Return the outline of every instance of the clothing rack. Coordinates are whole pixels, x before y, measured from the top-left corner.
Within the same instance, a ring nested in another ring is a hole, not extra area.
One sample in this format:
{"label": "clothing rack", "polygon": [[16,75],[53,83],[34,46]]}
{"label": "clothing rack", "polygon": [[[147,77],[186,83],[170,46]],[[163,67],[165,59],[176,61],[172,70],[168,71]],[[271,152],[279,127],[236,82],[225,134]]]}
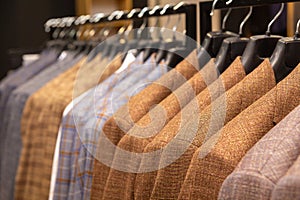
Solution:
{"label": "clothing rack", "polygon": [[[186,35],[194,40],[198,39],[197,38],[196,21],[196,6],[197,5],[193,4],[180,3],[176,5],[171,5],[165,10],[164,14],[159,13],[164,9],[164,7],[160,7],[156,9],[154,13],[151,13],[151,8],[146,7],[142,9],[134,9],[130,11],[114,11],[113,13],[106,15],[101,14],[97,14],[94,16],[100,16],[98,21],[89,20],[93,17],[86,15],[84,16],[65,18],[65,23],[59,24],[64,19],[52,19],[48,20],[45,24],[46,31],[50,31],[51,27],[52,28],[62,27],[61,28],[74,26],[88,24],[96,24],[101,23],[118,21],[125,20],[140,20],[146,18],[155,17],[166,16],[170,15],[185,14]],[[81,18],[82,20],[80,24],[75,24],[76,20]],[[141,12],[143,12],[143,17],[139,16]],[[134,14],[127,15],[131,13]]]}
{"label": "clothing rack", "polygon": [[[299,2],[300,0],[234,0],[229,4],[228,5],[225,3],[229,1],[227,0],[220,0],[215,4],[215,9],[237,8],[243,7],[256,6],[260,6],[264,5],[282,3]],[[211,1],[200,1],[199,4],[200,13],[201,17],[200,22],[200,40],[203,41],[205,37],[206,33],[207,33],[212,30],[212,23],[211,25],[212,20],[210,14],[212,7],[213,2]]]}

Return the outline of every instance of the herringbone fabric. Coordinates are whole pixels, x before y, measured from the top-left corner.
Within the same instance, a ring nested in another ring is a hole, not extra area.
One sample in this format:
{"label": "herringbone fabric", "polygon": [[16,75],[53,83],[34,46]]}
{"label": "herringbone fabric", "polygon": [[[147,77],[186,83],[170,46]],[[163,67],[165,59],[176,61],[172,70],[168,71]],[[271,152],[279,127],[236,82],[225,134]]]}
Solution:
{"label": "herringbone fabric", "polygon": [[[222,185],[219,195],[219,199],[240,199],[267,200],[271,198],[271,193],[278,181],[288,170],[295,161],[300,153],[300,129],[296,127],[300,125],[300,108],[299,106],[293,111],[275,127],[270,131],[256,144],[249,151],[241,161],[233,173],[228,176]],[[288,187],[274,195],[275,199],[281,199],[293,193],[289,191],[289,187]]]}
{"label": "herringbone fabric", "polygon": [[[103,134],[110,139],[111,142],[116,146],[118,142],[131,127],[149,111],[152,107],[160,102],[165,98],[173,91],[179,87],[194,75],[198,70],[199,66],[197,56],[197,52],[195,49],[186,59],[177,65],[175,69],[172,70],[163,76],[155,82],[136,95],[131,98],[127,104],[119,109],[105,124],[103,128]],[[96,160],[95,159],[94,166],[93,176],[92,193],[92,199],[98,199],[102,197],[106,181],[110,168]],[[108,156],[111,161],[114,154],[114,151],[105,150],[105,152],[101,152],[100,148],[100,154],[103,153],[112,154]],[[100,155],[96,157],[100,157]],[[101,137],[100,140],[101,143]]]}
{"label": "herringbone fabric", "polygon": [[[205,89],[206,84],[205,83],[208,78],[211,78],[216,72],[215,67],[213,62],[208,63],[202,70],[181,87],[163,101],[160,105],[166,105],[162,109],[161,107],[155,108],[150,111],[150,115],[155,117],[152,123],[146,128],[143,127],[148,118],[148,114],[143,117],[121,140],[118,145],[119,148],[131,152],[142,153],[147,144],[149,144],[155,137],[159,137],[161,134],[158,128],[162,124],[158,124],[162,121],[168,122],[170,118],[164,119],[163,112],[168,112],[167,108],[172,108],[172,100],[179,96],[179,91],[185,95],[176,99],[184,101],[182,108],[194,98],[194,92],[190,90],[190,94],[187,86],[192,84],[196,81],[203,84],[202,91],[197,97],[198,109],[193,106],[187,106],[189,116],[185,116],[187,120],[192,116],[195,111],[204,109],[214,99],[226,90],[230,88],[245,77],[245,74],[239,58],[220,78],[207,88]],[[111,169],[106,186],[104,198],[118,198],[123,197],[127,199],[132,199],[134,187],[135,173],[130,173],[122,172],[112,169]],[[132,161],[135,159],[129,158],[125,158],[117,151],[114,159],[114,163],[120,163],[123,165],[127,164],[126,168],[134,171],[138,171],[140,162],[140,160]],[[174,125],[180,123],[181,119],[181,115],[179,114],[169,122]],[[173,116],[180,111],[181,101],[176,110],[172,114]],[[122,177],[122,185],[118,184],[120,181],[120,177]],[[168,131],[169,124],[163,129]],[[185,93],[181,92],[183,88],[186,92]],[[213,91],[211,96],[209,91]],[[143,136],[145,139],[138,138]],[[151,133],[152,137],[148,137]],[[132,163],[136,163],[136,165],[132,165]],[[165,135],[165,132],[161,133]],[[130,160],[130,163],[126,163]],[[170,134],[175,134],[175,132]],[[141,120],[145,121],[140,122]],[[112,187],[113,185],[117,186]]]}
{"label": "herringbone fabric", "polygon": [[[15,191],[15,199],[47,199],[49,194],[51,175],[53,156],[59,127],[64,109],[72,99],[72,94],[79,95],[107,77],[115,71],[121,65],[121,58],[120,56],[107,67],[103,60],[101,63],[96,56],[95,61],[84,65],[85,59],[69,70],[57,77],[35,93],[27,100],[23,114],[21,127],[23,147],[21,154],[20,162],[17,173]],[[100,62],[103,66],[97,66]],[[76,91],[72,92],[75,86]]]}
{"label": "herringbone fabric", "polygon": [[183,185],[181,191],[180,199],[217,199],[220,188],[226,177],[230,175],[249,149],[253,147],[259,140],[299,104],[300,96],[300,65],[298,65],[289,76],[279,83],[273,89],[242,112],[237,117],[232,120],[216,134],[209,139],[206,143],[195,152],[187,174]]}

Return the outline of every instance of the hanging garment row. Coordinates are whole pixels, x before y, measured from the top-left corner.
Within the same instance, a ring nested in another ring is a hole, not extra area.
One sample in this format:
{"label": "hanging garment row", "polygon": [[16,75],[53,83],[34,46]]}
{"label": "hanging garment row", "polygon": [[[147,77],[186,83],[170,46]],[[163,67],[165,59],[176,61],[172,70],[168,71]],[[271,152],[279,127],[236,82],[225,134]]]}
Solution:
{"label": "hanging garment row", "polygon": [[[295,36],[291,38],[271,35],[271,27],[282,12],[284,4],[268,25],[266,34],[243,38],[243,27],[252,14],[252,7],[239,25],[239,34],[225,30],[231,8],[223,19],[222,31],[208,32],[200,48],[191,41],[196,38],[188,23],[195,23],[194,5],[181,3],[175,6],[135,9],[128,13],[117,11],[108,16],[102,14],[72,18],[49,20],[45,27],[53,35],[37,61],[16,70],[0,82],[1,127],[0,178],[0,199],[294,199],[300,197],[299,167],[300,145],[299,129],[300,67],[300,40],[299,35],[300,19],[297,24]],[[158,17],[171,14],[179,22],[168,30],[170,20],[160,29],[147,28],[146,19],[135,31],[132,23],[118,29],[116,34],[111,36],[113,29],[109,24],[113,21],[135,18],[154,17],[158,26]],[[186,14],[186,38],[179,40],[177,26],[182,23],[181,13]],[[103,22],[108,23],[105,27],[82,28],[87,22],[96,25]]]}

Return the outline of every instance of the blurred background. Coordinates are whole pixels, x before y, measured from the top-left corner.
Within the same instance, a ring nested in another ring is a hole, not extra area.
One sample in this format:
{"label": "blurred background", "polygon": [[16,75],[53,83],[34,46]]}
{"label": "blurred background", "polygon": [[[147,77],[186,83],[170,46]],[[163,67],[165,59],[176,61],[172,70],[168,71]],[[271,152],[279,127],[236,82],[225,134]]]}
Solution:
{"label": "blurred background", "polygon": [[[167,0],[78,0],[25,0],[1,0],[0,5],[1,12],[0,23],[1,27],[0,36],[1,45],[0,46],[0,79],[4,77],[9,71],[18,67],[22,64],[22,54],[33,54],[38,53],[49,36],[45,33],[43,24],[50,18],[88,14],[92,14],[100,12],[106,13],[110,13],[115,10],[129,10],[133,8],[141,8],[145,6],[153,7],[156,5],[175,4],[181,1]],[[246,26],[246,35],[249,36],[255,34],[262,34],[266,31],[266,27],[269,21],[279,9],[278,5],[271,5],[273,6],[256,7],[249,21]],[[288,36],[293,35],[296,21],[300,16],[300,7],[299,3],[292,3],[286,7],[284,13],[278,21],[273,26],[273,33]],[[239,24],[243,17],[248,11],[248,9],[239,9],[233,11],[228,20],[227,27],[228,30],[237,31]],[[226,11],[217,11],[213,17],[212,29],[216,30],[220,28],[220,20]],[[177,21],[176,17],[170,24],[170,29]],[[165,23],[166,18],[162,18],[160,22],[161,24]],[[186,2],[198,3],[199,1],[191,0]],[[179,27],[178,31],[184,30],[184,27]],[[201,14],[199,14],[197,21],[201,18]],[[152,19],[149,23],[150,25],[154,23]],[[201,26],[196,29],[200,30]]]}

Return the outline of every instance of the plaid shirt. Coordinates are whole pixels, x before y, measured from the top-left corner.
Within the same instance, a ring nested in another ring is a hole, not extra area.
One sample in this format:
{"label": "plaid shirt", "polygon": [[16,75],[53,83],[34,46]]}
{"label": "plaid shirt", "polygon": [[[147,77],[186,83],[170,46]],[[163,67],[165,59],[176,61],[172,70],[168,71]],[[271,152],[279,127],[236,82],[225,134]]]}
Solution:
{"label": "plaid shirt", "polygon": [[61,60],[50,66],[21,86],[14,90],[10,96],[5,109],[5,113],[7,114],[4,119],[4,123],[2,127],[1,126],[3,135],[1,142],[1,146],[5,148],[2,149],[2,155],[0,177],[2,177],[0,181],[0,199],[13,199],[14,182],[18,164],[20,152],[22,147],[21,138],[21,127],[20,122],[22,118],[22,114],[26,101],[29,97],[32,94],[61,73],[65,71],[76,64],[83,56],[83,55],[76,56],[76,58],[74,58],[75,53],[69,52],[65,58],[66,59]]}
{"label": "plaid shirt", "polygon": [[50,82],[34,94],[27,100],[22,119],[21,129],[23,146],[19,165],[16,178],[15,191],[15,199],[47,199],[49,195],[50,182],[53,157],[55,146],[63,111],[68,104],[72,99],[72,93],[75,85],[77,91],[74,96],[79,95],[88,89],[94,87],[99,81],[98,73],[102,73],[101,81],[111,75],[120,65],[121,60],[120,56],[106,68],[107,60],[101,61],[98,55],[92,62],[82,65],[84,60],[55,79]]}
{"label": "plaid shirt", "polygon": [[[63,130],[60,153],[59,168],[55,191],[55,199],[65,198],[70,199],[89,199],[90,195],[92,179],[92,170],[95,150],[97,147],[98,135],[101,131],[102,126],[106,121],[114,112],[114,111],[127,102],[134,92],[138,92],[148,85],[147,84],[155,80],[168,71],[165,66],[157,67],[152,56],[144,65],[136,65],[134,68],[132,64],[130,68],[131,73],[126,73],[127,77],[123,80],[117,83],[113,89],[105,95],[105,98],[97,98],[96,107],[97,105],[96,111],[101,111],[96,113],[93,112],[93,107],[82,115],[80,116],[75,116],[74,113],[82,112],[80,106],[74,108],[73,112],[68,114],[70,119],[73,115],[77,121],[76,126],[73,120],[68,121],[74,124],[68,124],[68,127],[74,127],[72,131],[69,129],[65,131]],[[65,139],[70,142],[68,146],[63,143]],[[94,91],[98,94],[100,92]],[[95,120],[90,120],[94,118]]]}

